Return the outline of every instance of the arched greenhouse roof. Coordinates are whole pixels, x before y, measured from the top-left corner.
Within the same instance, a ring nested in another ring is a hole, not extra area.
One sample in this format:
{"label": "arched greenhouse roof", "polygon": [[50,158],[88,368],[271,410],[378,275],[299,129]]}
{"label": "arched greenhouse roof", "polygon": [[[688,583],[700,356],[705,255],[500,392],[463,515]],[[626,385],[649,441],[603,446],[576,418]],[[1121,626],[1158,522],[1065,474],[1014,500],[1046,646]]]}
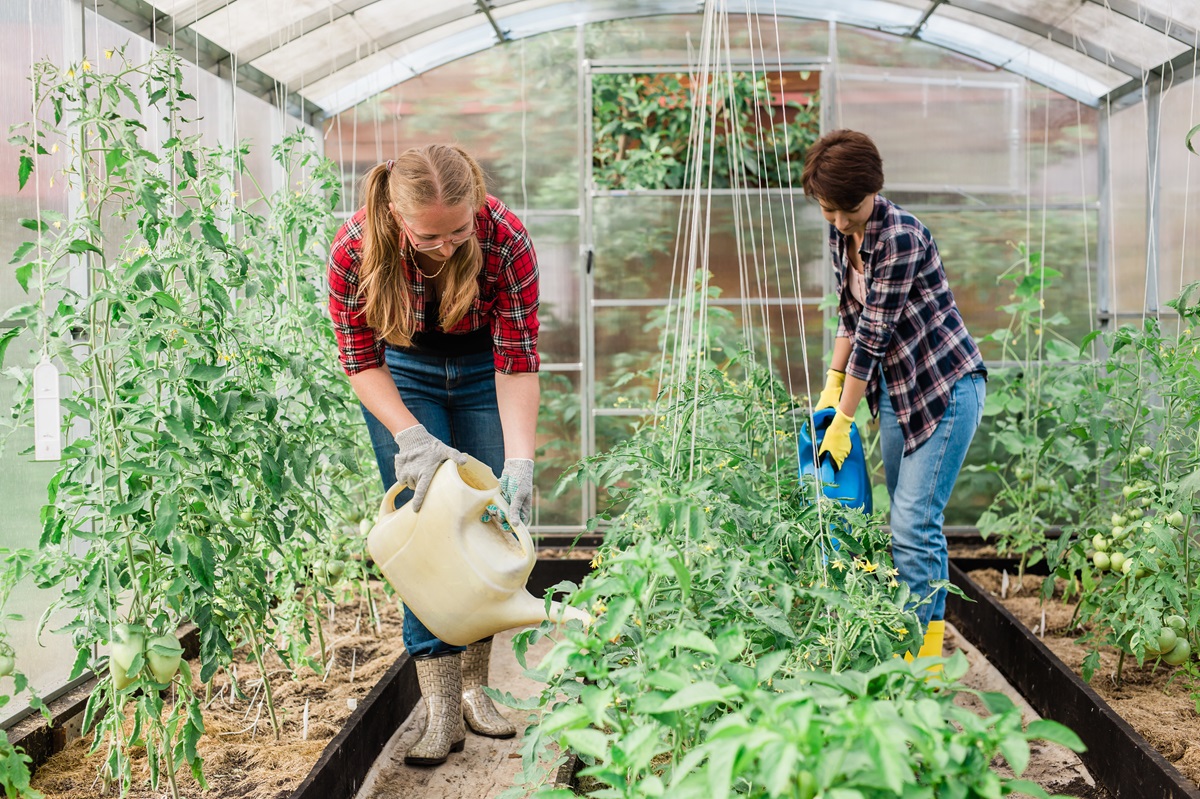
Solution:
{"label": "arched greenhouse roof", "polygon": [[[706,0],[296,0],[107,0],[95,6],[101,13],[142,34],[170,35],[184,54],[191,52],[202,66],[223,74],[237,70],[238,85],[274,100],[280,93],[298,106],[292,110],[309,119],[331,116],[434,67],[505,42],[581,24],[644,16],[704,13]],[[1193,0],[769,0],[727,0],[726,11],[833,22],[915,38],[1019,74],[1093,107],[1136,100],[1145,88],[1193,77],[1200,40],[1200,2]]]}

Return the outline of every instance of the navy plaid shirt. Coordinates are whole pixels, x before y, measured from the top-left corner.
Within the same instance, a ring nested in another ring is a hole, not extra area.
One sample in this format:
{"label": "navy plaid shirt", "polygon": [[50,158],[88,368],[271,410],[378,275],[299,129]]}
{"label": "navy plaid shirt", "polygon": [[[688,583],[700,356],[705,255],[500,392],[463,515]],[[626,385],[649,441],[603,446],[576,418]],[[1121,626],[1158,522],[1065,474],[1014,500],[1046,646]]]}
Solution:
{"label": "navy plaid shirt", "polygon": [[852,339],[847,374],[868,382],[867,397],[872,415],[877,416],[880,402],[879,363],[905,442],[904,454],[912,453],[933,434],[947,407],[955,382],[972,371],[986,374],[983,359],[956,306],[934,238],[919,220],[882,196],[876,195],[874,209],[867,223],[860,252],[867,290],[865,306],[854,298],[843,277],[850,267],[846,252],[847,238],[831,225],[829,242],[835,267],[839,317],[838,336]]}

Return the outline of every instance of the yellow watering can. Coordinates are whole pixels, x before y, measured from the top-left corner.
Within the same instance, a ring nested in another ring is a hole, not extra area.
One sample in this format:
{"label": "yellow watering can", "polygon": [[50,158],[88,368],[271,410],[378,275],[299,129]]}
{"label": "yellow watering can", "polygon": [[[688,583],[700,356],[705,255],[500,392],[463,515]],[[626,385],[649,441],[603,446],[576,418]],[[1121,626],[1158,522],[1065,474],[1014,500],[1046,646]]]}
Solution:
{"label": "yellow watering can", "polygon": [[[412,510],[411,502],[395,510],[395,496],[407,486],[399,483],[392,486],[382,501],[378,518],[368,537],[368,550],[381,571],[412,612],[438,639],[453,645],[465,645],[514,627],[535,625],[548,618],[544,601],[534,597],[524,588],[535,562],[535,547],[525,524],[511,517],[512,532],[501,529],[498,516],[487,507],[496,506],[508,517],[508,506],[500,493],[498,480],[483,462],[470,457],[462,467],[447,459],[438,469],[432,480],[419,513]],[[579,619],[589,625],[593,618],[577,608],[551,602],[551,620]]]}

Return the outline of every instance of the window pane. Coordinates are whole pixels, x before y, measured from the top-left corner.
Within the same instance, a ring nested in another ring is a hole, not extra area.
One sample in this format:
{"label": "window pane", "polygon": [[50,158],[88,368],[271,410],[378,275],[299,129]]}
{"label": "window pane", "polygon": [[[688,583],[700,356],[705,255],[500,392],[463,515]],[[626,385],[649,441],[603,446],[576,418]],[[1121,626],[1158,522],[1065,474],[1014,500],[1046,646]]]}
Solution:
{"label": "window pane", "polygon": [[579,307],[580,293],[580,278],[579,221],[577,217],[540,216],[531,211],[523,220],[530,235],[538,258],[541,302],[539,312],[540,329],[538,351],[544,364],[563,363],[577,363],[581,360]]}
{"label": "window pane", "polygon": [[539,412],[537,443],[538,447],[534,520],[537,525],[582,525],[582,490],[579,482],[571,481],[560,497],[553,494],[561,476],[575,465],[582,456],[581,433],[581,403],[580,376],[578,372],[554,372],[542,371],[539,378],[541,397]]}
{"label": "window pane", "polygon": [[[1054,331],[1076,345],[1091,328],[1097,291],[1094,274],[1097,220],[1095,212],[1067,211],[1030,212],[1028,216],[1025,211],[927,212],[917,211],[917,215],[934,236],[957,304],[972,335],[978,339],[1010,324],[1011,315],[997,309],[1012,302],[1012,281],[997,279],[1002,275],[1024,273],[1023,260],[1015,245],[1026,242],[1031,252],[1041,252],[1045,265],[1062,273],[1045,291],[1045,318],[1062,313],[1068,324],[1052,326]],[[1002,353],[998,345],[984,343],[981,347],[985,359],[1001,359]]]}
{"label": "window pane", "polygon": [[459,144],[478,160],[487,175],[489,190],[519,213],[524,208],[578,208],[578,94],[577,59],[574,31],[566,30],[520,40],[506,47],[492,48],[429,71],[397,85],[326,122],[326,154],[340,164],[344,175],[343,211],[353,211],[363,204],[357,183],[369,169],[411,147],[448,142]]}
{"label": "window pane", "polygon": [[[610,299],[666,299],[679,294],[680,253],[689,247],[686,238],[696,216],[709,239],[698,247],[706,249],[707,266],[713,274],[712,283],[721,289],[721,299],[750,297],[818,299],[824,293],[826,279],[824,261],[826,229],[817,206],[798,195],[785,196],[756,193],[738,200],[728,195],[702,200],[698,215],[693,212],[694,200],[689,197],[660,196],[598,197],[594,200],[595,248],[595,297]],[[800,286],[794,272],[798,267]]]}
{"label": "window pane", "polygon": [[[802,395],[818,392],[823,382],[824,316],[815,306],[792,303],[740,303],[730,306],[709,306],[708,328],[709,340],[730,354],[747,345],[760,364],[768,355],[774,374],[781,376],[791,394]],[[659,385],[659,369],[663,362],[661,341],[663,329],[668,320],[667,307],[596,307],[596,390],[595,407],[622,410],[652,407]],[[670,314],[669,322],[674,330],[675,314]]]}
{"label": "window pane", "polygon": [[[591,74],[593,114],[592,134],[593,182],[601,190],[681,189],[694,187],[698,181],[705,188],[742,188],[799,187],[804,153],[818,136],[820,124],[819,71],[760,72],[746,71],[717,71],[707,84],[696,85],[691,75],[681,72]],[[697,123],[693,108],[707,107],[702,123]],[[701,148],[698,166],[695,148]]]}

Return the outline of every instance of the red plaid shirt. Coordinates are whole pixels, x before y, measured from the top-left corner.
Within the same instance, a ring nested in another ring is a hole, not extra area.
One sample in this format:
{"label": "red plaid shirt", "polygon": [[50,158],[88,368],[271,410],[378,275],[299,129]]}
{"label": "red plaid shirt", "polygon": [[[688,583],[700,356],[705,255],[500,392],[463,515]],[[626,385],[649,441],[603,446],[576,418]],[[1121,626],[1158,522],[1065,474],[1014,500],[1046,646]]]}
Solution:
{"label": "red plaid shirt", "polygon": [[[539,278],[535,252],[522,222],[498,199],[489,195],[486,205],[476,215],[476,231],[485,261],[479,277],[479,295],[463,319],[446,333],[469,333],[490,324],[496,370],[505,374],[538,371],[540,360],[537,352],[539,292]],[[362,318],[358,281],[365,209],[360,209],[340,229],[332,245],[328,262],[329,306],[342,365],[348,376],[384,365],[385,344]],[[437,321],[425,319],[426,279],[407,259],[403,265],[411,289],[418,331],[437,330]]]}
{"label": "red plaid shirt", "polygon": [[832,252],[839,300],[839,324],[837,336],[851,338],[852,345],[846,372],[850,375],[868,382],[867,397],[872,414],[877,416],[880,399],[879,368],[880,362],[905,444],[905,455],[914,451],[931,436],[945,413],[954,384],[963,376],[978,371],[987,374],[980,352],[967,330],[950,289],[935,241],[921,221],[878,194],[860,249],[867,292],[865,305],[854,298],[843,278],[850,266],[846,253],[847,238],[831,225],[829,243]]}

